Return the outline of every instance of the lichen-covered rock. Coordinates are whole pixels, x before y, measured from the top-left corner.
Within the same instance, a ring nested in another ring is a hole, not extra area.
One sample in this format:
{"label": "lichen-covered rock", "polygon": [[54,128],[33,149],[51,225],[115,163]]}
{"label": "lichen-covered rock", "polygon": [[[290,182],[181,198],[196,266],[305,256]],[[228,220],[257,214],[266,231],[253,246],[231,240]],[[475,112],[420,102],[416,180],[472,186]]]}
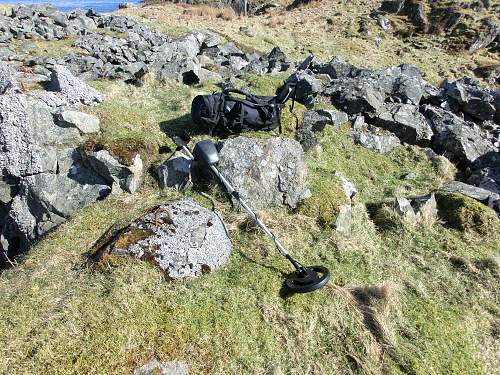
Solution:
{"label": "lichen-covered rock", "polygon": [[161,164],[157,172],[159,180],[160,186],[162,188],[172,187],[179,190],[182,190],[188,186],[190,181],[191,167],[193,161],[183,156],[178,156],[170,159]]}
{"label": "lichen-covered rock", "polygon": [[99,119],[95,116],[85,113],[73,110],[66,109],[62,111],[56,115],[56,120],[58,125],[65,127],[73,127],[79,130],[80,134],[87,134],[98,133],[100,130],[100,123]]}
{"label": "lichen-covered rock", "polygon": [[101,94],[81,80],[73,75],[67,67],[60,65],[55,65],[51,74],[51,80],[49,84],[49,90],[62,93],[66,99],[70,104],[82,104],[91,105],[99,103],[103,101]]}
{"label": "lichen-covered rock", "polygon": [[176,279],[190,277],[200,277],[203,273],[212,271],[222,266],[227,262],[231,252],[231,242],[223,222],[217,214],[201,206],[192,200],[188,199],[166,203],[156,208],[134,221],[120,232],[111,242],[105,244],[101,249],[97,249],[101,255],[106,254],[113,256],[129,256],[154,262],[170,279]]}
{"label": "lichen-covered rock", "polygon": [[95,151],[88,154],[86,159],[91,168],[111,184],[115,183],[122,189],[123,189],[130,193],[134,193],[140,186],[144,170],[144,166],[140,154],[136,153],[128,165],[121,164],[108,150],[102,149],[104,150]]}
{"label": "lichen-covered rock", "polygon": [[434,150],[442,153],[446,152],[449,158],[465,165],[471,165],[478,159],[492,152],[498,152],[489,140],[482,134],[478,126],[467,122],[450,112],[440,108],[427,105],[424,109],[424,115],[429,121],[435,135],[432,141],[432,145]]}
{"label": "lichen-covered rock", "polygon": [[221,172],[234,186],[244,199],[248,201],[253,208],[258,209],[270,207],[283,206],[296,208],[301,201],[309,197],[310,192],[307,186],[307,169],[302,148],[298,142],[289,138],[279,137],[263,140],[252,139],[241,136],[224,141],[221,145],[219,167]]}
{"label": "lichen-covered rock", "polygon": [[419,112],[419,108],[413,105],[393,103],[389,103],[380,107],[376,114],[375,125],[392,132],[403,142],[410,144],[418,144],[427,143],[431,140],[433,133],[424,116]]}
{"label": "lichen-covered rock", "polygon": [[0,62],[0,95],[4,94],[15,89],[17,86],[17,73],[11,66],[4,62]]}
{"label": "lichen-covered rock", "polygon": [[401,144],[400,139],[393,134],[389,132],[383,132],[382,130],[372,126],[366,130],[355,131],[353,134],[354,142],[367,148],[376,151],[380,153],[387,153],[393,150],[397,146]]}
{"label": "lichen-covered rock", "polygon": [[58,163],[62,162],[60,158],[65,158],[65,154],[60,154],[59,150],[76,147],[81,140],[79,133],[76,129],[68,128],[62,128],[54,124],[53,117],[49,107],[42,102],[20,93],[13,93],[0,96],[0,143],[2,147],[0,154],[0,167],[3,175],[20,177],[45,172],[56,172]]}

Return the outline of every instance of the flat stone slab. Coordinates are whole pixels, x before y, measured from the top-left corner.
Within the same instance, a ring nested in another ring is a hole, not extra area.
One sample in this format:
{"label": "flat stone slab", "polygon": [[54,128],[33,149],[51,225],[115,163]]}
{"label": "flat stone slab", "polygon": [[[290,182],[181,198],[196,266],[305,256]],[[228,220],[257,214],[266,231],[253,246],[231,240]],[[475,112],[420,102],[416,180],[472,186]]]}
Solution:
{"label": "flat stone slab", "polygon": [[170,279],[177,279],[191,277],[199,277],[204,273],[213,271],[227,262],[231,252],[231,242],[223,222],[217,214],[201,206],[193,200],[188,199],[165,203],[137,219],[120,231],[118,235],[100,249],[102,260],[105,253],[111,256],[129,256],[152,262],[165,272]]}

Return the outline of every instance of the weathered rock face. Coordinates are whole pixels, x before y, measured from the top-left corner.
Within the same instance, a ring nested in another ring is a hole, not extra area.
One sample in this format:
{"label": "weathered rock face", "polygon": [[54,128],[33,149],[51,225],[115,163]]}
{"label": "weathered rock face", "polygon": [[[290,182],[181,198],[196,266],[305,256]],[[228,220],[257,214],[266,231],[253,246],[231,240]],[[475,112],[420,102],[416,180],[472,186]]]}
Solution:
{"label": "weathered rock face", "polygon": [[302,149],[298,142],[291,139],[279,137],[266,140],[256,140],[243,137],[237,137],[223,142],[220,151],[220,161],[218,166],[221,172],[233,185],[243,198],[255,209],[261,209],[270,207],[281,206],[296,208],[298,204],[309,196],[310,192],[306,185],[307,175],[307,170]]}
{"label": "weathered rock face", "polygon": [[0,95],[4,94],[15,89],[17,86],[17,81],[16,77],[17,73],[12,67],[5,63],[0,62]]}
{"label": "weathered rock face", "polygon": [[371,126],[369,127],[358,131],[354,131],[353,136],[354,142],[367,148],[376,151],[380,153],[387,153],[393,150],[397,146],[401,143],[398,137],[393,134],[389,132],[385,132],[378,128]]}
{"label": "weathered rock face", "polygon": [[54,109],[34,95],[12,92],[0,96],[0,142],[1,196],[0,232],[2,256],[13,256],[25,250],[45,233],[69,218],[77,209],[108,194],[110,189],[104,180],[83,166],[76,148],[82,140],[77,129],[69,127],[61,127],[55,124],[53,114]]}
{"label": "weathered rock face", "polygon": [[140,154],[135,154],[128,166],[121,163],[106,150],[101,150],[92,152],[87,155],[86,160],[90,167],[110,184],[117,186],[122,189],[130,193],[135,193],[140,186],[142,178],[144,166]]}
{"label": "weathered rock face", "polygon": [[431,139],[433,133],[424,116],[419,111],[418,107],[407,104],[389,103],[379,108],[376,115],[375,124],[380,127],[394,133],[402,141],[411,144],[427,144]]}
{"label": "weathered rock face", "polygon": [[231,252],[231,243],[224,224],[217,214],[202,207],[192,200],[183,200],[166,203],[160,206],[133,222],[119,233],[114,240],[104,246],[99,252],[115,256],[129,256],[154,262],[171,279],[201,276],[204,272],[210,272],[222,266],[227,262]]}
{"label": "weathered rock face", "polygon": [[425,106],[424,113],[431,125],[435,134],[432,143],[434,149],[441,153],[446,152],[451,159],[466,165],[471,165],[479,158],[491,152],[497,151],[493,145],[485,137],[481,135],[480,129],[472,123],[468,123],[458,117],[450,112],[440,108],[429,106]]}
{"label": "weathered rock face", "polygon": [[51,74],[51,80],[49,84],[49,91],[59,92],[64,96],[68,103],[73,104],[80,104],[93,105],[102,102],[103,99],[100,93],[96,90],[92,88],[78,78],[74,77],[67,67],[60,65],[56,65]]}

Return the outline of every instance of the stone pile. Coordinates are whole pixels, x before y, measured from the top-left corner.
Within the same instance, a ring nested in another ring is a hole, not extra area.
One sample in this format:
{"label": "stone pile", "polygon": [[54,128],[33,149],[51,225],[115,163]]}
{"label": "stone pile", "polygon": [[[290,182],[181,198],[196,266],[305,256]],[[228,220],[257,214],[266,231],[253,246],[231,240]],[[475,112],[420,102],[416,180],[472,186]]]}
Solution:
{"label": "stone pile", "polygon": [[[311,108],[320,97],[329,100],[337,110],[335,118],[348,119],[353,123],[352,134],[355,142],[382,153],[388,152],[400,143],[430,147],[437,153],[446,157],[459,166],[468,176],[468,182],[496,194],[500,194],[500,158],[499,153],[500,121],[500,90],[481,87],[478,81],[468,78],[453,81],[447,80],[439,87],[435,87],[423,80],[417,67],[406,65],[377,70],[357,68],[340,58],[335,58],[326,64],[313,57],[309,57],[299,65],[299,70],[286,81],[298,83],[296,100]],[[303,126],[296,134],[304,149],[312,148],[317,142],[315,134],[322,130],[326,124],[336,124],[334,120],[328,118],[323,110],[312,110],[305,113]]]}
{"label": "stone pile", "polygon": [[[85,12],[78,10],[67,13],[61,12],[48,5],[15,6],[9,16],[0,16],[0,59],[16,61],[30,68],[36,75],[35,79],[42,81],[47,80],[51,70],[57,65],[67,66],[72,73],[84,79],[96,79],[101,78],[118,79],[133,83],[137,82],[147,73],[152,73],[159,79],[174,79],[187,84],[192,84],[211,79],[215,80],[228,79],[250,71],[261,73],[286,71],[291,65],[284,53],[277,47],[264,56],[244,52],[231,43],[223,43],[217,35],[207,31],[195,32],[180,39],[174,40],[162,33],[151,30],[146,26],[126,16],[109,14],[99,14],[91,10]],[[57,57],[31,57],[14,48],[10,42],[15,39],[21,40],[37,38],[48,40],[61,40],[69,37],[76,38],[74,43],[75,53]]]}

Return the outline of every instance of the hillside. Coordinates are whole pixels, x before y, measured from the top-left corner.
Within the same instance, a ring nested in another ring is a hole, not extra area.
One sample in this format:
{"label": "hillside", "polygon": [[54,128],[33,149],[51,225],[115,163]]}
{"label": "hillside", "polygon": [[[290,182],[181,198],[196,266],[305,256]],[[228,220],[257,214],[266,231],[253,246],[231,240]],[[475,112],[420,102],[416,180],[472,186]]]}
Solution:
{"label": "hillside", "polygon": [[[467,33],[457,34],[460,27],[431,30],[440,2],[399,2],[421,4],[427,22],[417,23],[403,11],[381,11],[381,1],[343,1],[323,0],[290,9],[283,1],[263,13],[241,18],[228,8],[153,2],[104,15],[87,12],[61,13],[49,7],[0,7],[0,105],[1,179],[0,193],[2,269],[0,276],[0,373],[5,374],[419,374],[497,374],[500,367],[500,257],[499,138],[500,112],[498,35],[486,46],[471,50],[489,22],[498,24],[498,4],[459,7],[467,1],[450,3],[466,15]],[[251,132],[227,138],[212,135],[192,122],[190,113],[193,97],[218,90],[222,81],[261,95],[274,95],[286,81],[298,83],[294,108],[283,108],[281,131]],[[287,294],[282,279],[292,269],[272,245],[211,177],[195,166],[186,167],[171,137],[186,130],[193,136],[193,143],[209,137],[219,144],[222,171],[234,181],[288,250],[307,265],[322,264],[332,271],[329,284],[315,293]],[[151,248],[138,255],[131,251],[145,242],[148,220],[173,238],[184,230],[177,216],[170,218],[157,208],[189,197],[212,215],[200,241],[202,251],[231,253],[217,265],[161,263]],[[229,233],[207,245],[208,231],[221,219]],[[305,70],[296,70],[311,53],[315,56]],[[184,271],[194,277],[176,279]]]}

